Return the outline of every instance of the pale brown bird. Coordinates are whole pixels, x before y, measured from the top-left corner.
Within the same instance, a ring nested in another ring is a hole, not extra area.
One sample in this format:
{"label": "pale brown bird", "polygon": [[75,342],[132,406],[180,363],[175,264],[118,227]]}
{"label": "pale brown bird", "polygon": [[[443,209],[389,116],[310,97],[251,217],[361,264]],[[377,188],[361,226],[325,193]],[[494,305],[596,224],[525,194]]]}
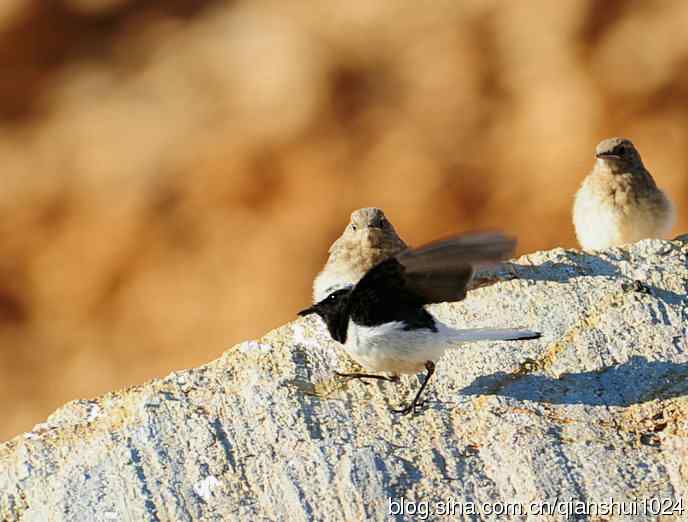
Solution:
{"label": "pale brown bird", "polygon": [[630,140],[616,137],[603,140],[596,147],[596,162],[592,171],[585,179],[576,195],[573,210],[573,222],[579,243],[585,249],[597,250],[636,242],[642,239],[665,237],[673,227],[675,216],[673,205],[663,191],[659,189],[650,173],[645,169],[639,153]]}
{"label": "pale brown bird", "polygon": [[398,235],[392,224],[388,221],[383,211],[378,208],[363,208],[353,212],[349,223],[342,234],[332,245],[329,250],[329,257],[323,269],[314,280],[313,291],[313,302],[319,302],[333,292],[337,290],[355,285],[371,267],[406,248],[406,244]]}

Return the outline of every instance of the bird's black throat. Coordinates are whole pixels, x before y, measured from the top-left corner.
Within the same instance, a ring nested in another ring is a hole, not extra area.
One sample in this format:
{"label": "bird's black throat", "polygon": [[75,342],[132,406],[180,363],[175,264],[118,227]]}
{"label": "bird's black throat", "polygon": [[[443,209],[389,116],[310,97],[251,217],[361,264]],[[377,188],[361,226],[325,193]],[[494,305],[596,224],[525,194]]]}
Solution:
{"label": "bird's black throat", "polygon": [[424,307],[424,299],[407,286],[407,282],[404,278],[404,269],[395,258],[391,258],[381,263],[358,284],[353,288],[346,288],[335,291],[326,298],[298,314],[303,316],[315,313],[320,316],[325,323],[332,338],[342,344],[346,343],[349,323],[350,319],[358,326],[373,327],[394,322],[401,322],[405,331],[426,329],[433,333],[438,331],[434,317]]}
{"label": "bird's black throat", "polygon": [[349,318],[349,303],[352,290],[350,287],[333,292],[326,298],[307,309],[300,311],[299,315],[304,316],[314,313],[320,316],[325,323],[332,338],[336,341],[342,344],[346,344]]}

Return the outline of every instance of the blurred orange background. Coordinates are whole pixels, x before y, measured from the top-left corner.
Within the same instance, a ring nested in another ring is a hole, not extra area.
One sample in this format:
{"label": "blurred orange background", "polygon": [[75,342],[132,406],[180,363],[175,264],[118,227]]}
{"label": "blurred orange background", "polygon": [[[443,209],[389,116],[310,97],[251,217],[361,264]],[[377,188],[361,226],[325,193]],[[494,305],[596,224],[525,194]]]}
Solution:
{"label": "blurred orange background", "polygon": [[484,0],[420,2],[352,0],[345,2],[263,0],[3,0],[0,6],[0,350],[0,440],[29,429],[65,401],[87,397],[209,361],[237,342],[258,336],[292,319],[309,299],[312,279],[326,259],[328,245],[342,232],[352,210],[364,206],[381,206],[404,239],[413,244],[461,229],[502,228],[520,237],[520,253],[575,244],[570,215],[573,194],[593,163],[594,145],[602,138],[619,134],[633,139],[656,180],[676,201],[680,217],[675,233],[685,230],[688,148],[688,3],[678,0],[632,2],[583,0],[506,2]]}

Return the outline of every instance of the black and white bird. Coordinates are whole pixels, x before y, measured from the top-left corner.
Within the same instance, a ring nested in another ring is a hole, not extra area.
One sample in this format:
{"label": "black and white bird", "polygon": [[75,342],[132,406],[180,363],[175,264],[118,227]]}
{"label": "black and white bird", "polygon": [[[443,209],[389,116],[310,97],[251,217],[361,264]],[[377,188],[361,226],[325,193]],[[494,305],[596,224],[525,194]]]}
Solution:
{"label": "black and white bird", "polygon": [[372,378],[397,382],[400,373],[416,373],[426,368],[426,378],[409,406],[392,411],[403,414],[414,412],[419,403],[419,398],[435,370],[435,363],[451,345],[480,341],[511,341],[540,338],[540,333],[523,329],[498,329],[486,328],[458,330],[440,322],[424,308],[426,304],[459,301],[465,298],[467,286],[477,265],[495,264],[512,252],[516,241],[499,233],[478,233],[457,236],[413,249],[407,249],[379,263],[368,271],[355,286],[338,290],[312,306],[299,312],[300,317],[316,313],[325,322],[332,338],[342,344],[350,356],[367,370],[392,374],[388,376],[369,374],[337,374],[349,378]]}

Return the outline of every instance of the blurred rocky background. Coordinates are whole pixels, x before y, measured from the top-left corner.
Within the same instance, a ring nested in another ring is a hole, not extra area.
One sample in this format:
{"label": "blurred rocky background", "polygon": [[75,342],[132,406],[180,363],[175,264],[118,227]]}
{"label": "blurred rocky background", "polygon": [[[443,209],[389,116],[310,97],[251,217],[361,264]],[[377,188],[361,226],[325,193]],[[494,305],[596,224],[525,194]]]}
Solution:
{"label": "blurred rocky background", "polygon": [[[346,2],[256,0],[1,0],[0,15],[0,440],[26,430],[68,399],[88,397],[213,359],[235,342],[260,335],[290,319],[309,299],[311,281],[354,208],[380,205],[407,242],[416,243],[458,230],[498,226],[518,235],[520,252],[575,244],[569,213],[573,194],[593,162],[594,145],[603,137],[620,134],[633,139],[659,184],[671,194],[681,211],[688,202],[688,3],[680,1],[561,1],[500,2],[493,0],[414,2],[353,0]],[[684,232],[687,222],[682,212],[675,233]]]}

